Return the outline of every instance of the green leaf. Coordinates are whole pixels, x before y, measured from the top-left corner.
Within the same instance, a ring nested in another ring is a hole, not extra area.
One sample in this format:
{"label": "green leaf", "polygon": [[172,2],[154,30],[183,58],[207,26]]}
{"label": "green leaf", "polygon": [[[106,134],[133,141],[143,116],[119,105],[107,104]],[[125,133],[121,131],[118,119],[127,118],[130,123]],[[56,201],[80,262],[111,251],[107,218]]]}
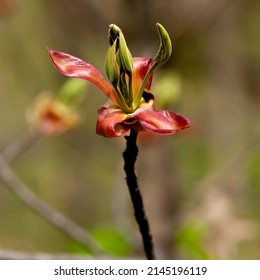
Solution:
{"label": "green leaf", "polygon": [[170,37],[168,33],[164,27],[159,23],[157,23],[156,26],[157,26],[157,30],[159,34],[160,40],[160,44],[159,49],[154,59],[154,61],[158,63],[158,64],[162,64],[166,62],[170,57],[172,52],[172,46]]}
{"label": "green leaf", "polygon": [[107,76],[110,81],[113,85],[117,85],[119,78],[120,74],[119,72],[119,68],[117,63],[117,59],[116,48],[117,40],[115,40],[112,46],[109,47],[106,58],[105,63],[105,68]]}
{"label": "green leaf", "polygon": [[57,99],[65,105],[70,107],[75,106],[82,102],[85,96],[88,84],[85,80],[77,79],[67,79],[62,85],[59,90],[57,95]]}
{"label": "green leaf", "polygon": [[75,242],[71,242],[69,245],[69,251],[76,254],[83,255],[92,255],[92,254],[91,250],[85,247],[85,246]]}
{"label": "green leaf", "polygon": [[108,38],[110,46],[112,46],[113,45],[115,40],[118,38],[119,38],[119,34],[121,30],[120,29],[117,25],[113,24],[110,24],[109,27],[108,34]]}
{"label": "green leaf", "polygon": [[127,46],[124,36],[122,32],[120,32],[119,35],[119,49],[121,62],[125,72],[130,73],[132,73],[133,63],[132,55],[131,54]]}
{"label": "green leaf", "polygon": [[126,238],[124,237],[122,233],[115,229],[107,228],[99,228],[94,230],[93,235],[97,242],[102,246],[104,250],[113,255],[120,256],[126,256],[131,254],[132,248],[130,244]]}
{"label": "green leaf", "polygon": [[206,234],[207,228],[202,224],[190,224],[183,226],[179,231],[176,237],[176,242],[179,249],[180,250],[185,254],[185,258],[194,259],[210,259],[210,256],[203,244]]}

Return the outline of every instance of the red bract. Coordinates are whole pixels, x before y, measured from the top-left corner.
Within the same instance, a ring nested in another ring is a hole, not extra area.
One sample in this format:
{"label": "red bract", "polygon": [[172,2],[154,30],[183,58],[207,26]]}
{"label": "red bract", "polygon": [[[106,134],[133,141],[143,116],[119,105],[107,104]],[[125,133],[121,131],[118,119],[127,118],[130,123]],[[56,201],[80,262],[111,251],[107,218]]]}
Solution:
{"label": "red bract", "polygon": [[[147,84],[144,91],[143,97],[140,102],[138,108],[131,112],[126,112],[118,95],[114,88],[93,65],[89,64],[78,58],[68,54],[54,50],[48,49],[51,58],[56,69],[66,76],[84,79],[95,85],[104,93],[109,97],[110,101],[101,107],[98,111],[98,117],[96,129],[97,134],[107,137],[117,137],[126,134],[129,130],[131,126],[138,131],[147,131],[165,135],[173,134],[184,129],[189,127],[191,123],[190,120],[183,116],[167,110],[155,110],[153,103],[153,95],[148,91],[151,85],[152,80],[151,76]],[[146,74],[152,63],[152,59],[148,58],[133,58],[133,71],[132,82],[133,96],[136,96],[140,88]]]}

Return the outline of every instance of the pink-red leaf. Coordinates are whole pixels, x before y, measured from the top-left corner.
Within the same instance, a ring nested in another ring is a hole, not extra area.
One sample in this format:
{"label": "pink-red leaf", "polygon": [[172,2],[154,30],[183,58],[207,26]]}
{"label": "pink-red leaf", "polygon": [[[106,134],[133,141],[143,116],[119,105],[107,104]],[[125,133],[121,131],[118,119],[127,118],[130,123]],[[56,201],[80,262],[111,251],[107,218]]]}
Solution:
{"label": "pink-red leaf", "polygon": [[[152,60],[151,58],[139,57],[134,57],[133,60],[133,74],[132,72],[133,78],[133,89],[134,99],[138,93],[145,76],[152,64]],[[147,89],[150,89],[152,81],[152,76],[151,76],[146,86]]]}
{"label": "pink-red leaf", "polygon": [[57,51],[50,49],[48,49],[49,54],[54,65],[58,71],[67,76],[72,77],[84,79],[90,82],[99,88],[102,92],[106,94],[114,104],[119,105],[116,99],[116,94],[114,88],[94,66],[80,59],[69,54]]}
{"label": "pink-red leaf", "polygon": [[143,130],[156,133],[165,135],[172,134],[189,127],[191,125],[191,121],[185,117],[174,112],[169,111],[165,110],[153,110],[145,108],[138,108],[132,115],[139,123]]}
{"label": "pink-red leaf", "polygon": [[98,112],[98,116],[96,128],[96,133],[99,135],[110,138],[114,137],[118,137],[125,134],[130,128],[131,127],[123,123],[129,116],[118,108],[111,108],[101,107]]}
{"label": "pink-red leaf", "polygon": [[109,104],[106,104],[98,110],[98,117],[96,130],[97,134],[101,135],[105,137],[118,137],[123,135],[128,132],[131,127],[139,131],[145,131],[165,135],[173,134],[179,131],[189,127],[191,125],[191,121],[185,117],[174,112],[163,110],[154,110],[153,104],[143,103],[143,106],[139,108],[132,114],[127,114],[118,108],[113,107]]}

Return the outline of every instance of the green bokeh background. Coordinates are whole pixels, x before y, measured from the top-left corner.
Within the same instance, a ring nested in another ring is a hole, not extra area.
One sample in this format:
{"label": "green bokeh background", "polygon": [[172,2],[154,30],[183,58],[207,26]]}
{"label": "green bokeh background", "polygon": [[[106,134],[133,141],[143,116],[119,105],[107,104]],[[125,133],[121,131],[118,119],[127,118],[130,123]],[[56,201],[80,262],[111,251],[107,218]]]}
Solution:
{"label": "green bokeh background", "polygon": [[[159,44],[155,24],[159,22],[164,25],[172,38],[174,49],[172,57],[169,62],[155,72],[152,91],[155,95],[157,107],[171,109],[190,118],[194,122],[190,129],[177,135],[164,137],[142,138],[139,144],[140,152],[137,166],[139,179],[159,258],[194,259],[260,259],[260,231],[260,148],[259,143],[260,93],[260,32],[259,1],[225,0],[218,1],[146,0],[100,0],[96,1],[84,0],[0,0],[0,150],[28,129],[25,114],[28,107],[42,90],[57,91],[67,79],[54,69],[47,54],[46,47],[67,52],[84,59],[103,71],[107,46],[107,29],[110,22],[121,26],[133,56],[154,56]],[[11,165],[17,174],[36,194],[87,230],[115,257],[122,258],[143,257],[140,241],[124,179],[121,154],[124,149],[124,139],[106,139],[95,135],[96,111],[108,99],[90,84],[80,109],[82,118],[81,125],[72,131],[56,137],[44,137]],[[84,249],[57,230],[23,204],[0,182],[0,249],[30,252],[69,253],[86,253]]]}

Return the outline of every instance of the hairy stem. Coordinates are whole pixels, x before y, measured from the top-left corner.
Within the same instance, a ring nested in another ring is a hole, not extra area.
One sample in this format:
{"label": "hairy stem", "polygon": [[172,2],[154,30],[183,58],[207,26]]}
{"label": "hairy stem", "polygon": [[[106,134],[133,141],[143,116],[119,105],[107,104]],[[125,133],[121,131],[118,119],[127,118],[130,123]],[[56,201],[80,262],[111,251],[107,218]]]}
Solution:
{"label": "hairy stem", "polygon": [[138,152],[138,148],[136,142],[138,133],[133,129],[131,129],[130,136],[125,136],[126,142],[126,148],[123,153],[124,163],[124,168],[126,175],[126,179],[134,209],[134,214],[139,227],[140,232],[142,236],[143,244],[145,252],[147,259],[151,260],[155,259],[153,244],[152,237],[149,225],[145,212],[141,194],[138,186],[137,177],[135,173],[135,163],[137,158]]}

